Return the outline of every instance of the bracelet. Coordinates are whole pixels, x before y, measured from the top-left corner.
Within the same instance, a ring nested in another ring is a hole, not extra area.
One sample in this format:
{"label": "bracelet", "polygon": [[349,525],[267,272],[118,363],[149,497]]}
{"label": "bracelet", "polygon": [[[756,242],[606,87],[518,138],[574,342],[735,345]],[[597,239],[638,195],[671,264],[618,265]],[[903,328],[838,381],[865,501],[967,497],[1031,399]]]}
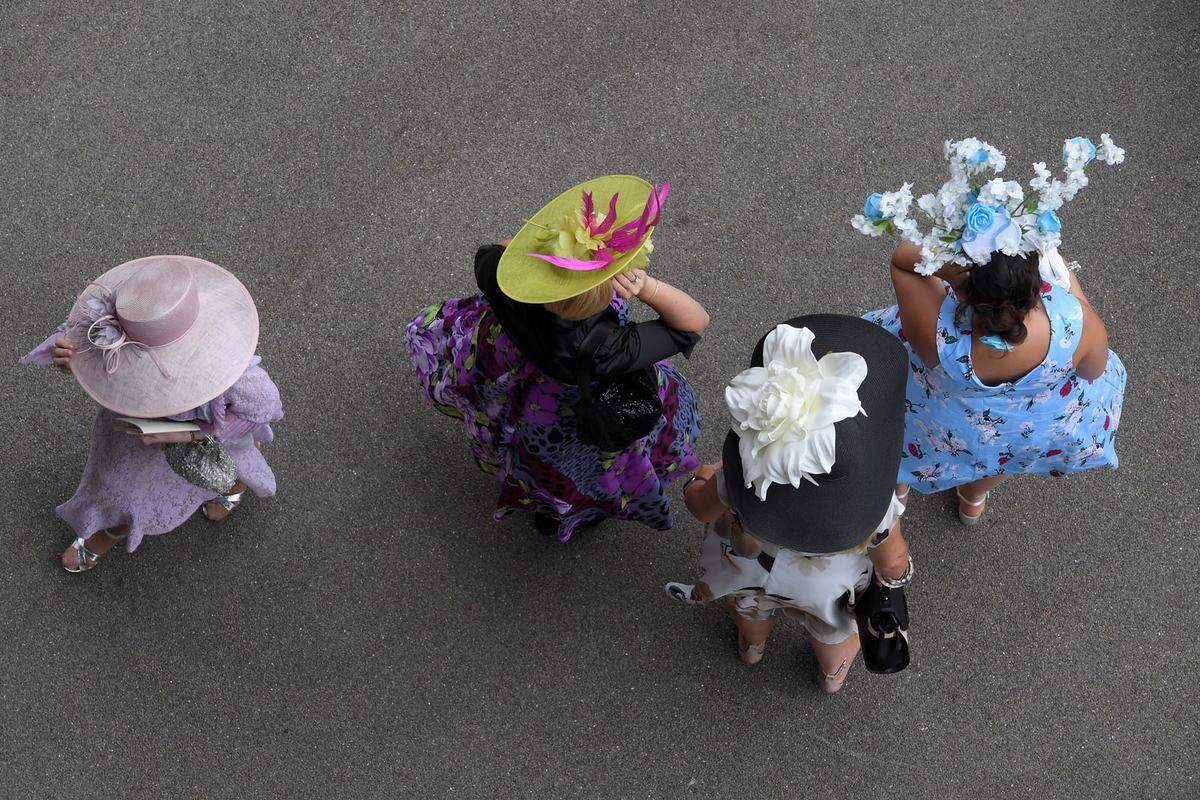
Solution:
{"label": "bracelet", "polygon": [[886,588],[893,589],[898,589],[908,585],[913,580],[914,572],[913,558],[909,555],[905,570],[899,578],[892,580],[884,577],[876,571],[876,577],[880,584]]}
{"label": "bracelet", "polygon": [[642,301],[648,303],[656,296],[656,295],[661,282],[658,278],[654,278],[655,283],[654,288],[650,296]]}

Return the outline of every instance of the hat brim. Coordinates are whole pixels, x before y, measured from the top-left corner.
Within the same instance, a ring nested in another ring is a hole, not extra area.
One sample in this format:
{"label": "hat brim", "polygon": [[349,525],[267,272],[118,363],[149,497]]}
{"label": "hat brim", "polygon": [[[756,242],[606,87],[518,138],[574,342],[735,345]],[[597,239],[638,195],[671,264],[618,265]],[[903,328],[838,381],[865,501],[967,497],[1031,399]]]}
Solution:
{"label": "hat brim", "polygon": [[583,190],[591,191],[597,209],[606,213],[612,195],[617,194],[617,226],[627,223],[640,214],[655,187],[640,177],[625,175],[611,175],[584,182],[562,193],[532,216],[513,237],[500,260],[497,273],[498,285],[505,295],[520,302],[541,304],[561,301],[578,295],[625,271],[636,256],[643,251],[653,234],[653,227],[638,247],[615,260],[607,268],[587,271],[577,271],[560,268],[528,254],[540,252],[539,237],[547,226],[560,224],[563,218],[581,208]]}
{"label": "hat brim", "polygon": [[120,415],[144,418],[164,417],[186,412],[219,396],[239,379],[253,358],[259,334],[259,317],[249,290],[233,275],[212,262],[188,256],[151,256],[122,263],[93,282],[113,290],[135,270],[148,263],[169,259],[187,264],[196,279],[199,304],[197,319],[181,339],[154,349],[154,357],[129,346],[122,351],[118,368],[108,374],[102,354],[89,346],[77,331],[70,335],[75,346],[71,372],[82,389],[100,405]]}
{"label": "hat brim", "polygon": [[[811,329],[815,336],[811,351],[818,359],[829,352],[854,352],[863,356],[869,368],[858,394],[866,413],[835,423],[837,456],[831,475],[814,477],[817,486],[802,480],[799,486],[772,484],[764,502],[757,498],[754,488],[745,486],[738,434],[730,430],[723,447],[723,465],[729,502],[750,534],[778,546],[810,553],[831,553],[851,548],[867,539],[885,515],[894,492],[903,443],[908,354],[895,336],[878,326],[856,317],[825,314],[797,317],[783,324]],[[762,366],[765,335],[755,349],[752,366]]]}

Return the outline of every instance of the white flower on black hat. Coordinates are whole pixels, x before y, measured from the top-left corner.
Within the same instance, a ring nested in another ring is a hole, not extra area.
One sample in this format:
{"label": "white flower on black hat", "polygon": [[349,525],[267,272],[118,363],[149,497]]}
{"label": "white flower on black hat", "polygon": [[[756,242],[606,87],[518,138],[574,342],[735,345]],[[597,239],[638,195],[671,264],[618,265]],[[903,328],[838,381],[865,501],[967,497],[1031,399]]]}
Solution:
{"label": "white flower on black hat", "polygon": [[827,474],[834,464],[836,448],[835,423],[864,412],[857,391],[867,374],[866,360],[854,352],[828,353],[819,360],[812,354],[813,331],[780,324],[764,340],[763,367],[753,367],[737,375],[726,389],[726,403],[735,422],[746,488],[754,485],[757,497],[763,501],[772,482],[799,487],[802,478],[816,484],[813,475]]}

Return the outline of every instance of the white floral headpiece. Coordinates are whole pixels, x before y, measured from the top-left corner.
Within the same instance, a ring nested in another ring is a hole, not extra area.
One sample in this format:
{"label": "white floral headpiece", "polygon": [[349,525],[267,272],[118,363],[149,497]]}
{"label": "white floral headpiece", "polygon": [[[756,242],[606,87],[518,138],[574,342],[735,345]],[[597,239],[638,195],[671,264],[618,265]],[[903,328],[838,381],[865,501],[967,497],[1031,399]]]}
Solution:
{"label": "white floral headpiece", "polygon": [[1063,150],[1064,180],[1054,179],[1043,161],[1033,164],[1036,177],[1029,181],[1028,197],[1020,183],[995,177],[985,181],[986,173],[1002,173],[1006,164],[1005,156],[992,145],[974,138],[944,142],[951,178],[934,194],[924,194],[916,204],[933,225],[928,233],[921,233],[917,221],[907,216],[912,202],[911,184],[905,182],[897,191],[870,195],[862,212],[850,221],[854,228],[867,236],[898,235],[921,248],[921,257],[915,268],[920,275],[932,275],[948,262],[965,256],[977,264],[986,265],[994,251],[1012,255],[1039,252],[1042,256],[1044,274],[1048,268],[1060,284],[1066,271],[1057,252],[1062,224],[1055,212],[1088,184],[1086,169],[1096,158],[1110,165],[1122,163],[1126,154],[1104,133],[1099,148],[1084,136],[1065,140]]}
{"label": "white floral headpiece", "polygon": [[864,413],[857,392],[868,372],[864,357],[854,352],[828,353],[818,361],[810,350],[815,336],[810,329],[780,325],[764,339],[763,366],[747,369],[733,379],[725,391],[726,403],[736,424],[745,487],[755,486],[757,498],[764,501],[771,483],[789,484],[798,488],[802,478],[816,484],[813,475],[827,474],[834,464],[836,447],[836,422]]}

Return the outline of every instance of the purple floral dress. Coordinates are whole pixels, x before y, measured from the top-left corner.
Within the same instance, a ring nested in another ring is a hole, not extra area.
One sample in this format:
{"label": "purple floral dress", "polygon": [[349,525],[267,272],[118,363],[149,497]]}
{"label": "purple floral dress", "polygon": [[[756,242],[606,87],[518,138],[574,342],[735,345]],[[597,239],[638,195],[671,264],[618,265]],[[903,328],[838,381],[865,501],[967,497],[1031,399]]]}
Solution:
{"label": "purple floral dress", "polygon": [[[163,454],[163,445],[142,445],[138,439],[116,429],[115,413],[100,407],[93,423],[89,453],[81,481],[73,497],[55,510],[81,539],[107,527],[128,526],[127,550],[136,550],[144,536],[168,533],[186,521],[205,502],[216,498],[216,493],[187,482],[172,470]],[[196,421],[203,434],[215,436],[236,464],[239,479],[258,497],[273,496],[276,490],[276,478],[256,444],[273,441],[271,424],[284,416],[278,389],[255,356],[241,378],[220,396],[195,409],[170,418],[179,421]],[[50,366],[54,342],[65,328],[61,328],[22,359],[21,363]]]}
{"label": "purple floral dress", "polygon": [[1093,382],[1079,378],[1071,363],[1082,334],[1083,312],[1079,302],[1069,291],[1042,282],[1042,300],[1051,325],[1050,345],[1045,360],[1019,380],[989,387],[975,376],[971,358],[972,334],[969,308],[961,328],[954,320],[959,300],[949,289],[940,310],[937,333],[938,367],[927,368],[904,338],[897,305],[863,315],[898,336],[909,350],[910,368],[906,397],[907,407],[905,441],[897,482],[910,484],[923,493],[936,492],[987,477],[1004,474],[1037,473],[1058,476],[1099,467],[1118,467],[1115,438],[1121,415],[1127,371],[1118,356],[1110,350],[1105,373]]}
{"label": "purple floral dress", "polygon": [[[406,326],[407,346],[421,386],[430,402],[441,412],[460,421],[466,430],[470,450],[481,469],[502,484],[494,516],[498,520],[515,510],[542,511],[560,518],[558,538],[566,542],[578,527],[608,517],[637,521],[657,530],[668,530],[674,522],[665,486],[672,480],[693,470],[699,465],[692,448],[699,434],[699,415],[691,386],[666,360],[655,365],[664,413],[650,434],[618,453],[605,453],[578,440],[572,413],[579,396],[578,388],[551,378],[518,351],[483,294],[471,297],[449,299],[426,309]],[[622,300],[613,299],[622,325],[629,323],[629,309]]]}

